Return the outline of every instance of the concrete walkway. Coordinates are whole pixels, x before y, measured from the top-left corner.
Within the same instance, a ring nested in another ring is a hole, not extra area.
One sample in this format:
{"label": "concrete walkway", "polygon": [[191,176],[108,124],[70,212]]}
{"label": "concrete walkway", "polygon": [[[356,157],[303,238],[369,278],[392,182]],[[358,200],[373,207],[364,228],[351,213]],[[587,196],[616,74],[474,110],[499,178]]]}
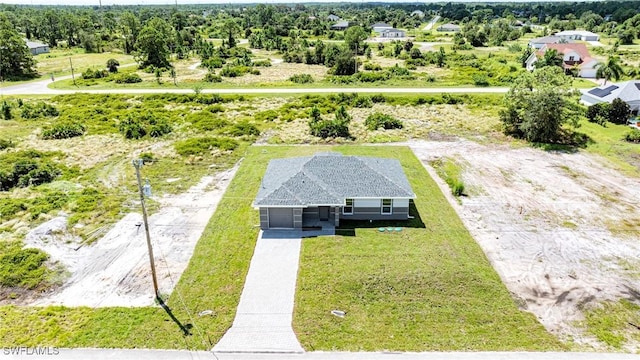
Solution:
{"label": "concrete walkway", "polygon": [[269,231],[260,232],[240,300],[235,319],[232,326],[213,349],[214,353],[300,353],[304,352],[292,329],[292,318],[302,233],[295,231]]}

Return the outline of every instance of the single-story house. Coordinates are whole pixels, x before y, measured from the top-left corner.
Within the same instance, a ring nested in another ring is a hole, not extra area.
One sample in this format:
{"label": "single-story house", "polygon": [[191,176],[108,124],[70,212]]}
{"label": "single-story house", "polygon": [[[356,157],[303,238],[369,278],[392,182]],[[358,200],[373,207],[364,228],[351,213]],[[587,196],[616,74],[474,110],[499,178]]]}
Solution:
{"label": "single-story house", "polygon": [[526,61],[525,64],[527,70],[531,71],[535,68],[535,64],[538,60],[538,59],[543,57],[545,52],[554,48],[563,58],[563,63],[562,65],[566,72],[568,72],[576,66],[578,70],[578,76],[584,78],[596,78],[598,60],[592,59],[589,52],[585,45],[580,43],[559,43],[557,44],[546,44],[536,52],[533,52]]}
{"label": "single-story house", "polygon": [[332,21],[332,22],[339,21],[340,19],[340,17],[336,15],[332,14],[330,14],[329,16],[328,14],[327,20]]}
{"label": "single-story house", "polygon": [[383,38],[402,38],[406,35],[404,31],[398,29],[392,28],[390,29],[386,29],[381,32],[380,35]]}
{"label": "single-story house", "polygon": [[563,31],[553,34],[558,37],[563,38],[567,40],[571,40],[594,41],[599,41],[599,35],[589,31],[583,30],[566,30],[568,31]]}
{"label": "single-story house", "polygon": [[338,153],[318,153],[313,156],[273,159],[269,163],[253,205],[260,213],[260,226],[263,230],[276,228],[301,229],[305,226],[316,226],[324,221],[339,227],[340,220],[406,220],[410,218],[409,211],[410,200],[416,198],[399,161],[394,159],[354,156],[344,156]]}
{"label": "single-story house", "polygon": [[586,105],[589,106],[599,103],[612,103],[614,99],[618,98],[628,103],[632,112],[640,112],[640,80],[631,80],[613,84],[610,83],[589,89],[580,90],[582,91],[581,102]]}
{"label": "single-story house", "polygon": [[567,43],[571,43],[575,42],[573,40],[569,40],[556,36],[544,36],[546,37],[542,37],[531,39],[528,44],[530,48],[538,49],[547,44]]}
{"label": "single-story house", "polygon": [[389,29],[393,29],[393,26],[390,25],[385,23],[379,22],[372,25],[371,26],[374,32],[379,33],[383,32],[385,30]]}
{"label": "single-story house", "polygon": [[49,45],[47,44],[42,43],[25,39],[26,44],[30,51],[32,55],[36,55],[44,53],[49,53],[50,51]]}
{"label": "single-story house", "polygon": [[419,18],[424,18],[425,14],[423,11],[419,10],[415,10],[409,15],[411,16],[415,16]]}
{"label": "single-story house", "polygon": [[449,23],[448,24],[444,24],[438,27],[436,30],[442,32],[457,32],[461,31],[461,27],[457,25]]}
{"label": "single-story house", "polygon": [[348,21],[341,20],[334,24],[330,26],[330,30],[346,30],[350,25]]}

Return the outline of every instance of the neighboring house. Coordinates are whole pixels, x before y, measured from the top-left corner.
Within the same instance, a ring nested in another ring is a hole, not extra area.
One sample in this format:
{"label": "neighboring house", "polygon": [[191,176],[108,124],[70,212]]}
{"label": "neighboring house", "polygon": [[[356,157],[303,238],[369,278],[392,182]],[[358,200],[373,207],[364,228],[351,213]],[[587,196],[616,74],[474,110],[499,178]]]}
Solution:
{"label": "neighboring house", "polygon": [[568,40],[596,41],[599,41],[599,35],[589,31],[581,30],[569,30],[565,31],[559,32],[553,35]]}
{"label": "neighboring house", "polygon": [[581,102],[586,105],[589,106],[599,103],[612,103],[614,99],[618,98],[628,103],[632,112],[640,112],[640,80],[632,80],[618,83],[603,85],[589,89],[582,90]]}
{"label": "neighboring house", "polygon": [[332,14],[330,14],[327,18],[327,20],[334,22],[339,21],[340,19],[340,17],[336,15]]}
{"label": "neighboring house", "polygon": [[343,21],[339,21],[333,25],[330,26],[330,29],[333,30],[346,30],[350,25],[348,21],[347,21],[341,20]]}
{"label": "neighboring house", "polygon": [[381,32],[380,35],[383,38],[401,38],[405,37],[405,32],[402,30],[400,30],[393,28],[389,29],[386,29]]}
{"label": "neighboring house", "polygon": [[415,16],[419,18],[424,18],[425,14],[424,12],[419,10],[417,10],[413,11],[410,15],[411,16]]}
{"label": "neighboring house", "polygon": [[409,202],[417,197],[411,187],[398,160],[393,159],[353,156],[344,156],[338,153],[318,153],[313,156],[276,159],[270,161],[253,205],[260,212],[260,226],[263,230],[275,228],[300,229],[309,226],[316,226],[324,221],[339,227],[340,220],[409,220]]}
{"label": "neighboring house", "polygon": [[559,43],[557,44],[546,44],[536,52],[533,52],[526,61],[525,64],[527,70],[531,71],[535,68],[535,64],[538,60],[543,57],[545,52],[554,48],[563,58],[563,63],[562,65],[565,72],[570,72],[572,69],[577,68],[578,72],[577,76],[584,78],[595,78],[597,71],[596,67],[599,62],[591,57],[589,52],[585,45],[580,43]]}
{"label": "neighboring house", "polygon": [[381,23],[376,23],[372,25],[371,26],[374,32],[378,33],[382,33],[385,30],[389,29],[393,29],[393,26],[389,25],[390,24],[383,23],[379,22]]}
{"label": "neighboring house", "polygon": [[528,44],[531,48],[539,49],[543,46],[547,44],[567,43],[571,43],[575,42],[573,40],[569,40],[556,36],[544,36],[546,37],[542,37],[531,39]]}
{"label": "neighboring house", "polygon": [[25,39],[26,44],[32,54],[32,55],[36,55],[44,53],[48,53],[50,52],[49,45],[43,43],[32,41]]}
{"label": "neighboring house", "polygon": [[449,23],[448,24],[444,24],[438,27],[436,30],[442,32],[457,32],[461,31],[461,27],[457,25]]}

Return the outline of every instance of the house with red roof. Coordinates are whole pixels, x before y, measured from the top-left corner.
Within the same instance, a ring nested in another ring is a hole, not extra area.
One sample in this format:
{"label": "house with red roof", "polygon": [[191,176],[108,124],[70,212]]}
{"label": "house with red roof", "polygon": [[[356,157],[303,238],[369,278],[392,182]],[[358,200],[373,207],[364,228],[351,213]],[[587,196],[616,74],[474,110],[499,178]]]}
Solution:
{"label": "house with red roof", "polygon": [[545,52],[552,49],[556,50],[558,54],[562,55],[563,61],[562,65],[567,73],[576,68],[579,77],[588,78],[595,78],[597,71],[596,67],[598,63],[597,59],[592,58],[588,50],[584,44],[580,43],[548,43],[550,44],[545,44],[537,51],[532,53],[526,61],[526,69],[532,71],[535,67],[535,63],[544,56]]}

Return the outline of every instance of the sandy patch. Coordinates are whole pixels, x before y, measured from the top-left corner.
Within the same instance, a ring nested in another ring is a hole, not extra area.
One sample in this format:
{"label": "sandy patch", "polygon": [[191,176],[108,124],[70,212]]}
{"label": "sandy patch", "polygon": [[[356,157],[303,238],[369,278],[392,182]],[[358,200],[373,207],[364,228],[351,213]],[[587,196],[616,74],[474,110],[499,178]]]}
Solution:
{"label": "sandy patch", "polygon": [[530,148],[515,149],[505,145],[482,145],[467,141],[443,142],[420,142],[409,143],[415,154],[426,166],[446,194],[451,192],[428,165],[429,161],[446,155],[464,164],[463,179],[472,195],[451,202],[468,229],[482,248],[508,288],[522,308],[532,312],[548,330],[564,339],[571,339],[579,344],[594,344],[593,340],[576,327],[576,320],[583,320],[582,309],[605,300],[630,299],[636,302],[640,300],[640,244],[636,237],[640,222],[640,190],[636,180],[606,166],[605,159],[582,153],[573,154],[548,152]]}
{"label": "sandy patch", "polygon": [[[66,235],[66,218],[58,217],[40,226],[28,234],[25,239],[26,246],[41,248],[51,254],[51,259],[65,266],[71,275],[63,286],[33,302],[29,305],[53,305],[102,307],[113,306],[148,306],[153,304],[154,298],[145,234],[141,213],[130,213],[113,226],[103,237],[90,246],[79,247],[77,240]],[[207,176],[185,193],[157,198],[161,208],[148,218],[157,271],[160,293],[169,295],[188,264],[196,244],[238,167],[211,176]]]}

